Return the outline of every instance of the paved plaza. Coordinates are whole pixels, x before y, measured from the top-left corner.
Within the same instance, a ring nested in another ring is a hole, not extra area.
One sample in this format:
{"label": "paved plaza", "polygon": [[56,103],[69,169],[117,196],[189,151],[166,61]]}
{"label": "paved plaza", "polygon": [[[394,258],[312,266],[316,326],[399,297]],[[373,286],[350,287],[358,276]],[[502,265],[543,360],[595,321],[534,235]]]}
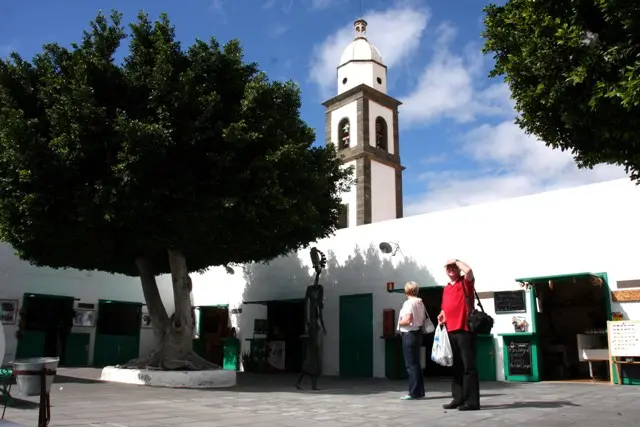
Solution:
{"label": "paved plaza", "polygon": [[[99,371],[92,369],[61,369],[52,390],[52,426],[138,427],[155,426],[215,427],[219,426],[284,427],[313,426],[321,427],[353,426],[433,426],[495,426],[579,427],[637,426],[640,419],[640,387],[582,383],[534,383],[528,384],[482,383],[482,411],[472,412],[444,411],[440,405],[449,402],[449,382],[441,380],[427,380],[428,399],[419,401],[399,401],[405,389],[404,381],[324,379],[320,383],[322,390],[315,392],[294,390],[295,377],[288,375],[261,375],[239,374],[239,385],[233,389],[219,390],[182,390],[103,383],[96,381]],[[35,427],[37,423],[36,399],[28,398],[7,409],[5,419]]]}

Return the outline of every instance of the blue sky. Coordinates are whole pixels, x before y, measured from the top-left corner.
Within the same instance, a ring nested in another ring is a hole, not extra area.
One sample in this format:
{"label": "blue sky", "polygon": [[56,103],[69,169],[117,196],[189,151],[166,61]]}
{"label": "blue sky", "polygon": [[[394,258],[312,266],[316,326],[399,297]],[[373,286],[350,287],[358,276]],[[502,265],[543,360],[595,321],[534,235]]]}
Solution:
{"label": "blue sky", "polygon": [[241,40],[247,60],[258,62],[272,79],[293,79],[301,86],[303,95],[303,118],[315,128],[318,141],[324,141],[324,113],[321,102],[336,94],[336,68],[343,49],[353,37],[352,22],[363,15],[368,20],[368,39],[378,47],[388,68],[388,94],[404,102],[400,112],[400,152],[404,167],[404,194],[405,214],[409,215],[622,177],[625,173],[618,167],[601,166],[591,170],[578,170],[569,154],[551,150],[533,138],[525,135],[513,124],[514,112],[508,89],[500,80],[487,78],[492,58],[481,55],[482,7],[489,2],[474,0],[457,0],[453,2],[417,0],[192,0],[183,3],[166,0],[55,0],[31,0],[27,2],[0,2],[0,57],[13,50],[29,58],[46,42],[57,42],[65,45],[78,40],[99,9],[106,12],[114,8],[124,13],[126,22],[134,19],[141,8],[155,18],[162,12],[167,12],[183,45],[191,44],[196,38],[207,39],[214,36],[222,42],[236,37]]}

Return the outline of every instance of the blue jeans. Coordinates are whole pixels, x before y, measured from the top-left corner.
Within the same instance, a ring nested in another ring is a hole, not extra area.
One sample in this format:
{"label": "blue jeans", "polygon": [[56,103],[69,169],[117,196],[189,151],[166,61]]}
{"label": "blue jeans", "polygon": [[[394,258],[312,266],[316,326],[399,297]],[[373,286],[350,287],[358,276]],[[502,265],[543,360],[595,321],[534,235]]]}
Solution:
{"label": "blue jeans", "polygon": [[423,376],[422,370],[420,364],[420,348],[422,341],[422,331],[419,330],[410,332],[402,333],[403,353],[408,376],[409,386],[409,396],[416,398],[421,398],[425,396]]}

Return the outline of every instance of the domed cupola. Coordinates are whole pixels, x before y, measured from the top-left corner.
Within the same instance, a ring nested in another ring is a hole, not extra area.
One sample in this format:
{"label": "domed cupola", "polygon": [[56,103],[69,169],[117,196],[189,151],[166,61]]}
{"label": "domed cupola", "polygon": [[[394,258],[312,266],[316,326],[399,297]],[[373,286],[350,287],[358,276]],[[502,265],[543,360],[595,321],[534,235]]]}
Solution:
{"label": "domed cupola", "polygon": [[338,68],[338,94],[342,93],[362,84],[365,84],[386,94],[386,82],[387,70],[379,50],[367,39],[367,22],[363,19],[359,19],[354,22],[354,39],[347,45],[342,54]]}

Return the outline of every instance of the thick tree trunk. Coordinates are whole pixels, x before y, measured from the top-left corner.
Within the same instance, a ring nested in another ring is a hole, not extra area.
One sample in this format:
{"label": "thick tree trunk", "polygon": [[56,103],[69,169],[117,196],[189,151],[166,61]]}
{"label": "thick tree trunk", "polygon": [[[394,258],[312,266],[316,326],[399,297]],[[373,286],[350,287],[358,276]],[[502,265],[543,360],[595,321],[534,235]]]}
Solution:
{"label": "thick tree trunk", "polygon": [[190,299],[191,284],[184,255],[180,251],[168,250],[175,305],[175,313],[169,317],[162,302],[154,275],[147,260],[141,259],[136,261],[140,274],[145,298],[148,308],[156,341],[155,350],[144,356],[130,361],[121,367],[141,369],[178,370],[200,370],[219,369],[220,367],[202,358],[193,352],[193,326],[192,307]]}
{"label": "thick tree trunk", "polygon": [[151,324],[154,335],[156,348],[160,346],[164,339],[165,333],[170,324],[169,318],[161,298],[158,288],[155,275],[151,264],[147,258],[140,258],[135,261],[140,274],[144,298],[146,302],[148,311],[152,321]]}

